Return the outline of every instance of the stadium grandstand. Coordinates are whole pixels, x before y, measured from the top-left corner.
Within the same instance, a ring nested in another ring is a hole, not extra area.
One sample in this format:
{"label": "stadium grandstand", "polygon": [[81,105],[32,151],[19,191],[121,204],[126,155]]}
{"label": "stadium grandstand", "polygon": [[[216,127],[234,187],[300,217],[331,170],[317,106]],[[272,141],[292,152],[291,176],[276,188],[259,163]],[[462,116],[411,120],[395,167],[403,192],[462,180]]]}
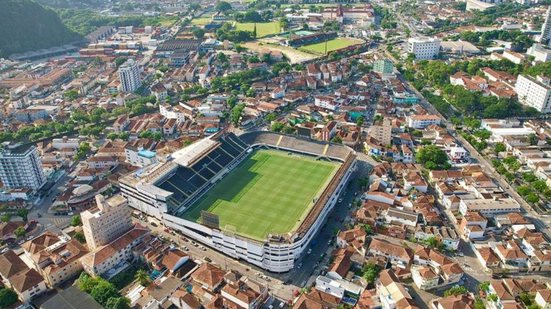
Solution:
{"label": "stadium grandstand", "polygon": [[301,46],[314,44],[331,40],[337,38],[337,32],[318,32],[320,33],[315,33],[307,35],[302,36],[294,35],[290,35],[289,39],[286,41],[286,45],[295,48],[301,47]]}
{"label": "stadium grandstand", "polygon": [[184,234],[234,258],[242,259],[270,271],[279,272],[289,271],[322,225],[355,168],[356,158],[354,151],[346,146],[320,142],[268,132],[252,132],[237,136],[232,133],[220,133],[200,140],[172,154],[166,161],[145,168],[121,178],[120,188],[132,207],[158,219],[166,226],[180,231]]}

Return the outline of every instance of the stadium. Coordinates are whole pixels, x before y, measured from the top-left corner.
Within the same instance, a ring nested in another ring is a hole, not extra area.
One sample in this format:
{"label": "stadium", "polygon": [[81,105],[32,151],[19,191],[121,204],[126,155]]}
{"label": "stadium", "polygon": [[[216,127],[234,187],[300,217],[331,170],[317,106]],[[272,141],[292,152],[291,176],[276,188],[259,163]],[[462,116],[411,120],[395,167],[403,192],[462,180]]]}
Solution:
{"label": "stadium", "polygon": [[121,191],[128,200],[131,207],[159,219],[163,224],[234,258],[241,259],[270,271],[283,272],[291,270],[295,262],[307,248],[308,244],[323,224],[330,210],[334,207],[356,164],[356,157],[353,150],[345,146],[308,140],[296,137],[267,132],[252,132],[237,136],[232,133],[221,133],[200,140],[174,153],[163,162],[137,171],[120,179]]}

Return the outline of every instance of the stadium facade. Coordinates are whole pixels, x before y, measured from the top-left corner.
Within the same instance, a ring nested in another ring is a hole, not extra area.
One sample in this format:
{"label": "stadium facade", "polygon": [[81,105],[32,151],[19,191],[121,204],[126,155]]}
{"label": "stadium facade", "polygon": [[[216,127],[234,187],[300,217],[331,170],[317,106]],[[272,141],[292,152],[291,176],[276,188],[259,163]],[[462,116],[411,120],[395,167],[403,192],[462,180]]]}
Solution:
{"label": "stadium facade", "polygon": [[[286,272],[293,268],[296,260],[306,251],[309,243],[323,225],[329,213],[336,204],[342,191],[346,186],[353,171],[356,167],[356,156],[354,151],[346,146],[319,142],[268,132],[250,132],[239,136],[229,133],[220,133],[203,139],[174,153],[164,162],[139,170],[120,179],[121,191],[133,208],[158,219],[166,226],[176,230],[231,257],[244,260],[259,267],[274,272]],[[195,203],[255,150],[261,148],[279,150],[331,161],[339,163],[338,170],[327,183],[321,193],[313,200],[313,204],[296,229],[283,235],[269,234],[264,241],[260,241],[218,226],[217,217],[205,212],[201,223],[184,219],[182,214]]]}

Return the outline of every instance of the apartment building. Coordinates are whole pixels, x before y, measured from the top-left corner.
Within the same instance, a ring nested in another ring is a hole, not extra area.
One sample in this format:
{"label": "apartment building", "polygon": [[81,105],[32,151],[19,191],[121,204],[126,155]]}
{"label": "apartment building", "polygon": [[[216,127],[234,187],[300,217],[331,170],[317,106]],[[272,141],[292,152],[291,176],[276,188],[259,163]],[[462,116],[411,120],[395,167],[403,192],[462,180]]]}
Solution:
{"label": "apartment building", "polygon": [[551,88],[550,79],[539,76],[536,78],[519,74],[515,87],[519,101],[525,105],[530,106],[543,113],[547,113],[551,112]]}
{"label": "apartment building", "polygon": [[116,195],[108,199],[100,195],[96,195],[96,203],[97,207],[93,209],[87,210],[81,213],[84,234],[88,247],[92,250],[107,244],[132,228],[131,213],[126,199],[121,195]]}
{"label": "apartment building", "polygon": [[121,90],[124,92],[133,92],[137,90],[141,85],[140,70],[138,64],[134,60],[130,59],[120,66],[118,72],[120,83]]}
{"label": "apartment building", "polygon": [[134,258],[134,254],[133,249],[140,245],[149,234],[150,230],[137,226],[132,229],[108,244],[97,248],[97,249],[83,257],[82,261],[82,265],[85,271],[90,274],[95,276],[99,276],[112,269],[117,269],[121,267],[124,267],[126,262]]}
{"label": "apartment building", "polygon": [[439,54],[440,50],[440,45],[441,41],[436,38],[431,38],[417,37],[408,39],[408,50],[407,48],[408,53],[413,54],[416,60],[423,60],[432,59],[436,58]]}
{"label": "apartment building", "polygon": [[378,141],[383,145],[390,145],[392,140],[392,128],[391,121],[388,119],[383,119],[382,124],[380,125],[374,125],[370,127],[368,134],[371,138],[372,137]]}
{"label": "apartment building", "polygon": [[0,179],[4,185],[6,187],[10,189],[30,189],[35,191],[41,188],[46,182],[46,177],[42,168],[37,148],[32,145],[27,145],[4,143],[3,147],[0,151]]}
{"label": "apartment building", "polygon": [[545,15],[545,20],[543,24],[542,25],[540,39],[540,43],[545,44],[546,44],[551,47],[551,7],[548,7],[548,8]]}

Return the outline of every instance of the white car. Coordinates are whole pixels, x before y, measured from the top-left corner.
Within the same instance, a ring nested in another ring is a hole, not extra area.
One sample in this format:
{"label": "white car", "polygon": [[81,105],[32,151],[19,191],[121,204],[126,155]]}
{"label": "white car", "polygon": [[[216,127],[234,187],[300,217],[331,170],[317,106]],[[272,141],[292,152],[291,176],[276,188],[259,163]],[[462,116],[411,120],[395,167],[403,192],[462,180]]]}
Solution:
{"label": "white car", "polygon": [[312,250],[313,249],[308,249],[307,254],[311,254]]}

